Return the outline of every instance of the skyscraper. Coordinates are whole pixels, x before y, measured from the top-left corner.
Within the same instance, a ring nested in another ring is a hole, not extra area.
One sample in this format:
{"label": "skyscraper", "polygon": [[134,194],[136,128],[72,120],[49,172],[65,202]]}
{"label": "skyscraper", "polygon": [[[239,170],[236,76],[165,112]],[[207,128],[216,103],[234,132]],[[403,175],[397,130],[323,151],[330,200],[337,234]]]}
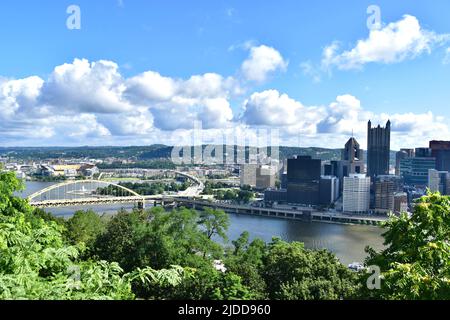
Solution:
{"label": "skyscraper", "polygon": [[381,175],[376,178],[375,185],[375,209],[378,211],[394,211],[394,197],[396,193],[402,191],[402,182],[400,177],[392,175]]}
{"label": "skyscraper", "polygon": [[431,156],[435,158],[436,158],[436,169],[440,171],[450,171],[450,141],[430,141],[429,146],[431,150]]}
{"label": "skyscraper", "polygon": [[415,150],[413,149],[401,149],[400,151],[396,153],[396,160],[395,175],[400,176],[400,161],[406,158],[410,158],[415,156]]}
{"label": "skyscraper", "polygon": [[345,161],[348,168],[346,175],[355,173],[358,174],[364,173],[363,152],[360,148],[360,146],[356,139],[352,136],[345,145],[342,155],[342,160]]}
{"label": "skyscraper", "polygon": [[409,186],[424,187],[428,185],[428,179],[429,169],[436,169],[436,162],[435,158],[429,157],[418,157],[416,152],[416,157],[402,159],[400,162],[400,175],[404,180],[404,184]]}
{"label": "skyscraper", "polygon": [[287,200],[289,203],[293,203],[309,205],[319,205],[319,191],[321,175],[321,160],[317,159],[313,159],[309,156],[299,156],[296,158],[288,160],[288,177],[287,196]]}
{"label": "skyscraper", "polygon": [[429,169],[428,178],[428,186],[431,192],[439,192],[443,195],[449,195],[450,193],[450,173],[447,171],[440,171],[433,169]]}
{"label": "skyscraper", "polygon": [[343,212],[365,213],[369,210],[370,198],[370,184],[371,180],[370,178],[360,174],[352,174],[348,177],[344,177],[343,198]]}
{"label": "skyscraper", "polygon": [[391,124],[389,120],[387,121],[385,129],[379,125],[373,128],[370,120],[368,123],[368,142],[367,144],[368,148],[367,155],[368,153],[367,164],[367,175],[370,177],[375,177],[379,175],[389,175],[390,145],[390,140]]}

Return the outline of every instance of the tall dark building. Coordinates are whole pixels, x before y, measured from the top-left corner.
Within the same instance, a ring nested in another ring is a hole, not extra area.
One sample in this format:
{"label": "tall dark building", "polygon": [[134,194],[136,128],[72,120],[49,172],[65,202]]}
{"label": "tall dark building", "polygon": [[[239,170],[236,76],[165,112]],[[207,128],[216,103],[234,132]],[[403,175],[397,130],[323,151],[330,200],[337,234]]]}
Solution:
{"label": "tall dark building", "polygon": [[288,172],[287,201],[290,203],[309,205],[319,205],[321,170],[321,160],[317,159],[313,159],[309,156],[299,156],[296,158],[288,160]]}
{"label": "tall dark building", "polygon": [[391,124],[389,120],[384,128],[379,125],[373,128],[370,120],[368,123],[368,140],[367,147],[368,145],[367,158],[367,175],[371,177],[375,177],[379,175],[389,175],[390,147],[390,140]]}
{"label": "tall dark building", "polygon": [[450,171],[450,141],[430,141],[429,146],[431,150],[431,156],[435,158],[436,158],[436,169],[439,171]]}

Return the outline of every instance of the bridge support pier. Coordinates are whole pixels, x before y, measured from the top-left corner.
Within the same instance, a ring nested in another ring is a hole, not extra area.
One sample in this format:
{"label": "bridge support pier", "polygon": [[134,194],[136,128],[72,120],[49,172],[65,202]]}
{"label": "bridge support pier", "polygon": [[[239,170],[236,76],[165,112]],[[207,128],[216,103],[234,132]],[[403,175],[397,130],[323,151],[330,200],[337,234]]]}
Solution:
{"label": "bridge support pier", "polygon": [[145,201],[142,201],[138,202],[138,209],[141,210],[145,210]]}

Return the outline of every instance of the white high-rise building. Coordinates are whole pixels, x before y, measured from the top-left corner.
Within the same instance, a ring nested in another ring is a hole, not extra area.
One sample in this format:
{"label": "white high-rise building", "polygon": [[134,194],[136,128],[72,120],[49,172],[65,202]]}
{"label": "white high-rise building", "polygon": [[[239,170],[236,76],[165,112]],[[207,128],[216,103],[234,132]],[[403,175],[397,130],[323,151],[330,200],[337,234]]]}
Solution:
{"label": "white high-rise building", "polygon": [[352,174],[348,177],[344,177],[343,190],[343,212],[361,213],[365,213],[369,210],[370,200],[370,185],[371,179],[363,174]]}

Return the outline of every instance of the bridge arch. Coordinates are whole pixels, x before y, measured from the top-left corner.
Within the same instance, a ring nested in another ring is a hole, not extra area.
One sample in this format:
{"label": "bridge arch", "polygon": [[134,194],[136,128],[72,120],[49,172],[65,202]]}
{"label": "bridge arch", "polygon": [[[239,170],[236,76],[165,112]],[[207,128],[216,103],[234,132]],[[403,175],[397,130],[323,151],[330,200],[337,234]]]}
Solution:
{"label": "bridge arch", "polygon": [[127,192],[136,197],[143,197],[143,196],[132,190],[121,185],[105,181],[97,180],[70,180],[72,181],[68,181],[61,183],[52,185],[48,187],[38,191],[34,193],[26,198],[31,202],[32,202],[37,199],[44,194],[53,191],[51,190],[55,190],[69,186],[80,184],[87,184],[91,183],[95,184],[96,183],[99,185],[112,186]]}

